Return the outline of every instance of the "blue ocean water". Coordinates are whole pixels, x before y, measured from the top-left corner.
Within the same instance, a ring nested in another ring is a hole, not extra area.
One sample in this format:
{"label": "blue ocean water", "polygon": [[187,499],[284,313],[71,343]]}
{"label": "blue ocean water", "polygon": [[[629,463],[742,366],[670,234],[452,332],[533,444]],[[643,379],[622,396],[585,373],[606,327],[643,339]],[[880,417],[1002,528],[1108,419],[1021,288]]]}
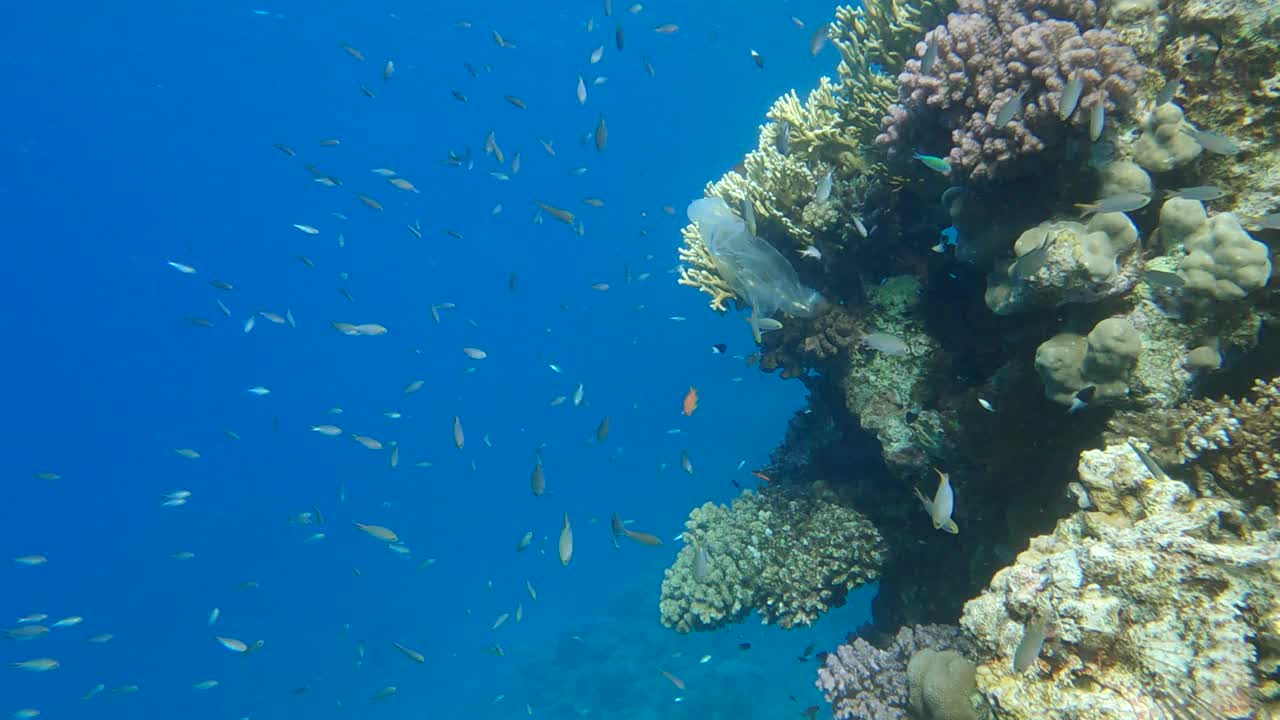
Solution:
{"label": "blue ocean water", "polygon": [[[9,34],[0,56],[11,105],[0,118],[11,327],[5,348],[5,502],[0,505],[0,628],[36,613],[84,619],[34,641],[0,641],[4,663],[53,657],[61,667],[41,674],[0,667],[0,714],[31,707],[51,718],[495,717],[785,717],[819,701],[805,646],[831,647],[866,618],[869,589],[814,628],[786,633],[749,625],[683,638],[658,623],[657,594],[688,510],[706,501],[728,502],[764,463],[803,398],[803,388],[744,365],[754,348],[742,313],[719,317],[673,273],[685,205],[750,149],[768,105],[791,87],[804,94],[839,61],[834,48],[810,58],[808,37],[834,10],[830,2],[665,2],[605,17],[601,2],[460,4],[342,3],[25,3],[7,9]],[[611,544],[608,519],[614,511],[667,541],[659,548]],[[411,552],[400,555],[352,527],[356,521],[394,528]],[[576,532],[573,562],[562,568],[554,545],[566,512]],[[584,234],[547,216],[535,225],[536,200],[574,211]],[[330,322],[381,323],[385,336],[345,337]],[[549,494],[528,492],[535,451],[542,445]],[[349,439],[362,434],[399,448],[399,465]],[[218,635],[265,644],[244,656],[219,646]],[[395,189],[372,168],[391,168],[421,192]],[[587,138],[604,114],[609,146],[600,153]],[[482,150],[490,130],[507,156],[502,165]],[[337,189],[316,184],[306,164],[343,180]],[[702,400],[690,418],[679,411],[690,384]],[[290,517],[319,510],[325,525],[290,523]],[[470,148],[473,171],[442,162]],[[190,491],[186,506],[161,507],[171,491]],[[453,417],[464,423],[466,447],[453,447]],[[7,560],[34,553],[49,561],[33,568]],[[491,627],[521,603],[524,621]],[[331,422],[345,434],[329,438],[308,428]],[[297,328],[272,322],[260,312],[293,315]],[[551,406],[582,385],[583,403]],[[425,663],[410,661],[392,643],[421,651]],[[537,538],[528,552],[514,552],[526,530]],[[607,415],[612,433],[599,444],[595,428]],[[579,74],[588,83],[585,105],[574,97]],[[695,463],[692,477],[678,467],[682,449]],[[679,691],[659,671],[685,679]]]}

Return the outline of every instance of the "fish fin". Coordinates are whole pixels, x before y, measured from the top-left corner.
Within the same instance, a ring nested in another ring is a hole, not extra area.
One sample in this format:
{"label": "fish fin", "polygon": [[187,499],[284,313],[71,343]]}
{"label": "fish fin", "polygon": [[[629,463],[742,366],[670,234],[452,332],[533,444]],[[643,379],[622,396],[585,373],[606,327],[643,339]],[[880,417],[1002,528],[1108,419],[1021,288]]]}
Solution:
{"label": "fish fin", "polygon": [[1097,205],[1095,204],[1083,203],[1075,203],[1074,207],[1080,210],[1081,216],[1082,218],[1096,211]]}

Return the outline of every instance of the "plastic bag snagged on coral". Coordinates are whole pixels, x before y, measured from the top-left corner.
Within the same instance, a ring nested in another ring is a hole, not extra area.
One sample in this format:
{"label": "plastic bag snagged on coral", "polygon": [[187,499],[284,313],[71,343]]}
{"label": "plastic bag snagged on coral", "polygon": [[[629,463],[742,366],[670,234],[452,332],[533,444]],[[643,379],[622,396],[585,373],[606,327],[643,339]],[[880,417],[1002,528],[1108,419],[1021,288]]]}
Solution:
{"label": "plastic bag snagged on coral", "polygon": [[801,284],[794,268],[775,248],[749,232],[745,222],[719,197],[697,199],[689,205],[687,212],[689,219],[698,225],[699,231],[720,275],[734,292],[752,306],[752,325],[759,341],[758,319],[768,317],[779,310],[791,316],[810,317],[816,314],[821,297],[816,291]]}

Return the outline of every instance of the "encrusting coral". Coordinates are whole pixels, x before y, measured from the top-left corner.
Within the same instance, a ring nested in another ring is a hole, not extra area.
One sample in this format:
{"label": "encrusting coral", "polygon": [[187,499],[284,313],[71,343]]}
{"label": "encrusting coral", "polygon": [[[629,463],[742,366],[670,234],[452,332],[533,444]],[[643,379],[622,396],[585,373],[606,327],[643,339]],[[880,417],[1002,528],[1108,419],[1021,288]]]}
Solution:
{"label": "encrusting coral", "polygon": [[827,655],[818,672],[817,686],[831,704],[836,720],[906,720],[911,696],[908,674],[908,663],[920,652],[944,650],[967,653],[972,650],[971,642],[958,627],[945,625],[917,625],[903,627],[881,647],[862,637],[852,638]]}
{"label": "encrusting coral", "polygon": [[[1273,511],[1249,512],[1247,507],[1227,497],[1197,497],[1187,486],[1144,462],[1131,443],[1082,452],[1076,496],[1081,510],[1060,521],[1052,534],[1034,538],[1013,565],[997,572],[985,593],[966,604],[961,624],[979,642],[986,659],[977,667],[977,686],[1000,718],[1010,720],[1130,718],[1243,718],[1258,708],[1259,680],[1252,667],[1256,655],[1275,656],[1280,647],[1280,531]],[[1050,637],[1021,673],[1011,660],[1036,618],[1048,619]]]}
{"label": "encrusting coral", "polygon": [[728,507],[707,503],[691,512],[684,535],[685,546],[664,575],[660,605],[662,623],[679,631],[706,630],[743,620],[751,611],[759,611],[763,624],[775,623],[785,628],[812,623],[823,611],[843,604],[848,591],[876,579],[884,552],[879,533],[863,515],[838,503],[819,487],[769,489],[762,493],[746,491]]}

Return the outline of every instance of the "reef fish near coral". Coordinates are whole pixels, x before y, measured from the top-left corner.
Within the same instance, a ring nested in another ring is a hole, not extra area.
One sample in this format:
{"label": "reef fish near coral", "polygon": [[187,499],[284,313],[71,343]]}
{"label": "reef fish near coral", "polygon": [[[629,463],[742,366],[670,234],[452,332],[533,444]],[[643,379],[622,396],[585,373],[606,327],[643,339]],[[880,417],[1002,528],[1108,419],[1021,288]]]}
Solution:
{"label": "reef fish near coral", "polygon": [[939,477],[939,484],[932,501],[925,497],[917,488],[913,488],[918,498],[923,505],[933,524],[934,529],[941,529],[951,534],[958,534],[958,526],[951,518],[954,505],[954,494],[949,482],[949,475],[934,468]]}
{"label": "reef fish near coral", "polygon": [[564,523],[558,541],[558,556],[561,564],[566,566],[571,562],[573,551],[573,537],[572,530],[568,514],[564,513]]}

